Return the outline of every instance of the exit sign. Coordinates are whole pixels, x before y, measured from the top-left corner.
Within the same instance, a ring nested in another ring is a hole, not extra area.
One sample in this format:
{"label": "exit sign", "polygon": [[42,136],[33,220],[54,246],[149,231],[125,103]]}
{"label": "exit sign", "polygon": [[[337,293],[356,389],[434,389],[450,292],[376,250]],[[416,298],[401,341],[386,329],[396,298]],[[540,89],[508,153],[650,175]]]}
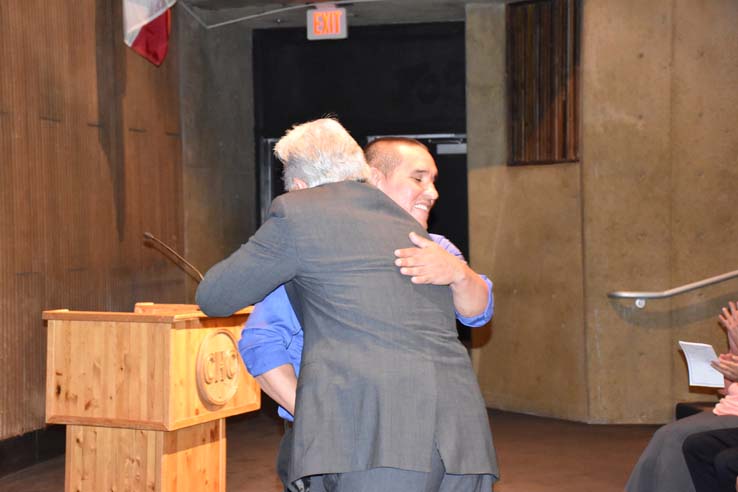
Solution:
{"label": "exit sign", "polygon": [[345,8],[325,7],[320,6],[316,9],[307,10],[307,38],[310,40],[333,39],[343,39],[347,38],[347,30],[346,13]]}

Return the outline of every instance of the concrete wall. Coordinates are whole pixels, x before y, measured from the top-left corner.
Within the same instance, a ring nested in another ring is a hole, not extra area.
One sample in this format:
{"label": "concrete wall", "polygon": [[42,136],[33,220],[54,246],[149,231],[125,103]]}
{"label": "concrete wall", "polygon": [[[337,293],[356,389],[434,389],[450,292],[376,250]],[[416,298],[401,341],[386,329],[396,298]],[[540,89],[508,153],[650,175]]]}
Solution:
{"label": "concrete wall", "polygon": [[[672,280],[679,284],[710,275],[738,269],[738,249],[734,246],[738,231],[734,185],[738,180],[738,26],[738,3],[730,0],[696,2],[682,1],[676,3],[674,10],[674,45],[672,91],[672,263]],[[738,281],[734,280],[722,285],[687,295],[675,301],[673,317],[673,341],[680,337],[711,342],[724,349],[726,343],[715,323],[716,311],[729,300],[738,299]],[[679,377],[672,377],[674,396],[684,398],[686,374],[679,354],[673,358]]]}
{"label": "concrete wall", "polygon": [[668,419],[673,405],[669,381],[672,372],[671,311],[669,301],[654,302],[645,313],[634,311],[631,304],[610,302],[605,293],[614,290],[661,290],[672,287],[671,177],[671,91],[672,27],[671,0],[659,0],[643,4],[636,2],[585,2],[583,11],[581,76],[582,80],[582,168],[584,188],[584,214],[586,317],[589,387],[590,421],[658,421]]}
{"label": "concrete wall", "polygon": [[492,407],[592,422],[664,422],[671,418],[676,400],[714,398],[687,385],[687,373],[676,343],[680,339],[711,343],[723,351],[727,342],[714,320],[719,307],[738,296],[738,280],[666,301],[650,302],[645,310],[636,310],[631,303],[610,301],[605,295],[612,290],[662,290],[737,268],[738,249],[731,247],[735,233],[732,185],[738,172],[737,94],[732,89],[738,86],[738,4],[733,1],[656,0],[651,2],[587,0],[583,2],[581,44],[581,160],[579,164],[506,168],[504,88],[504,7],[492,5],[470,6],[467,13],[467,37],[471,253],[475,267],[495,279],[498,308],[490,340],[478,332],[474,357],[485,396]]}
{"label": "concrete wall", "polygon": [[[181,71],[180,82],[183,141],[183,178],[185,234],[185,256],[204,273],[214,264],[227,256],[245,242],[256,229],[257,205],[257,179],[255,158],[252,59],[251,55],[252,35],[250,28],[237,24],[208,30],[203,27],[185,9],[179,9],[178,35],[181,57]],[[189,294],[194,301],[195,283],[190,281]]]}
{"label": "concrete wall", "polygon": [[585,340],[583,330],[581,178],[579,165],[510,167],[506,165],[505,44],[504,5],[470,5],[467,11],[467,113],[471,256],[475,270],[489,274],[495,284],[496,312],[490,331],[473,331],[474,356],[482,389],[489,407],[581,420],[586,418]]}

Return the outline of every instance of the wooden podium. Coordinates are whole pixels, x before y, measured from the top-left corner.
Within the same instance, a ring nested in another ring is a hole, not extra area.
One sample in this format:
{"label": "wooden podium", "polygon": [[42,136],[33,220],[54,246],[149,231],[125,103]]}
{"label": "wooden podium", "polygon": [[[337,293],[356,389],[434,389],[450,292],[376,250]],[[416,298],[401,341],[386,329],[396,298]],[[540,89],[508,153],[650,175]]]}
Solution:
{"label": "wooden podium", "polygon": [[260,388],[243,366],[236,344],[250,308],[226,318],[208,318],[194,305],[138,303],[133,313],[85,312],[64,310],[44,311],[43,316],[48,325],[46,394],[46,422],[67,424],[65,478],[65,492],[135,491],[178,492],[225,491],[226,442],[225,417],[255,410],[260,407]]}

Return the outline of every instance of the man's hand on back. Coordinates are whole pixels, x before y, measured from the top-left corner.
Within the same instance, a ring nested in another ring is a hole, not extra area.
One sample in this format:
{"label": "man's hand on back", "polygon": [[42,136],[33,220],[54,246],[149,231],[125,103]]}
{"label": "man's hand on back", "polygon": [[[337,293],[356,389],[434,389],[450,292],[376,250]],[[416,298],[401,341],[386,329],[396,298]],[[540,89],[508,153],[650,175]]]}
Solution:
{"label": "man's hand on back", "polygon": [[450,253],[434,242],[411,232],[409,236],[411,241],[418,247],[399,249],[394,252],[396,257],[395,264],[400,267],[400,272],[404,275],[410,276],[413,283],[422,284],[447,285],[463,280],[465,273],[466,263]]}
{"label": "man's hand on back", "polygon": [[400,267],[400,273],[411,277],[412,282],[418,284],[449,285],[453,295],[454,307],[461,316],[468,317],[478,316],[485,311],[489,296],[489,288],[483,279],[468,266],[466,262],[450,253],[434,242],[411,232],[409,236],[415,247],[399,249],[394,252],[397,257],[395,264]]}

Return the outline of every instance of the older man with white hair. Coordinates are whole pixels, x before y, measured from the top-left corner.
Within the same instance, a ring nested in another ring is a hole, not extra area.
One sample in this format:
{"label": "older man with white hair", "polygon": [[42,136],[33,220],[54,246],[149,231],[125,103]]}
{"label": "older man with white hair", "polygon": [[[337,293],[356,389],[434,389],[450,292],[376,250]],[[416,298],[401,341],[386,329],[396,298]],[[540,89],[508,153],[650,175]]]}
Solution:
{"label": "older man with white hair", "polygon": [[[455,257],[440,286],[418,258],[434,246],[416,218],[377,189],[364,183],[341,181],[285,195],[274,202],[269,219],[248,243],[209,272],[198,290],[198,302],[208,314],[225,315],[257,300],[283,283],[305,333],[302,372],[298,383],[293,445],[287,481],[323,474],[323,484],[328,491],[489,490],[497,470],[484,404],[465,349],[458,340],[452,316],[457,297],[453,282],[472,288],[481,286],[485,302],[489,296],[488,285]],[[275,152],[285,163],[285,177],[292,166],[320,169],[326,164],[355,170],[327,178],[362,181],[366,175],[354,141],[333,123],[321,120],[296,127],[281,140]],[[432,182],[436,174],[420,172],[407,177],[416,182]],[[404,246],[399,262],[404,272],[398,271],[393,254],[397,246]],[[423,251],[416,255],[407,234],[412,233]],[[297,188],[309,188],[311,178],[297,177]],[[433,202],[417,208],[427,213]],[[403,274],[414,277],[411,283]]]}

